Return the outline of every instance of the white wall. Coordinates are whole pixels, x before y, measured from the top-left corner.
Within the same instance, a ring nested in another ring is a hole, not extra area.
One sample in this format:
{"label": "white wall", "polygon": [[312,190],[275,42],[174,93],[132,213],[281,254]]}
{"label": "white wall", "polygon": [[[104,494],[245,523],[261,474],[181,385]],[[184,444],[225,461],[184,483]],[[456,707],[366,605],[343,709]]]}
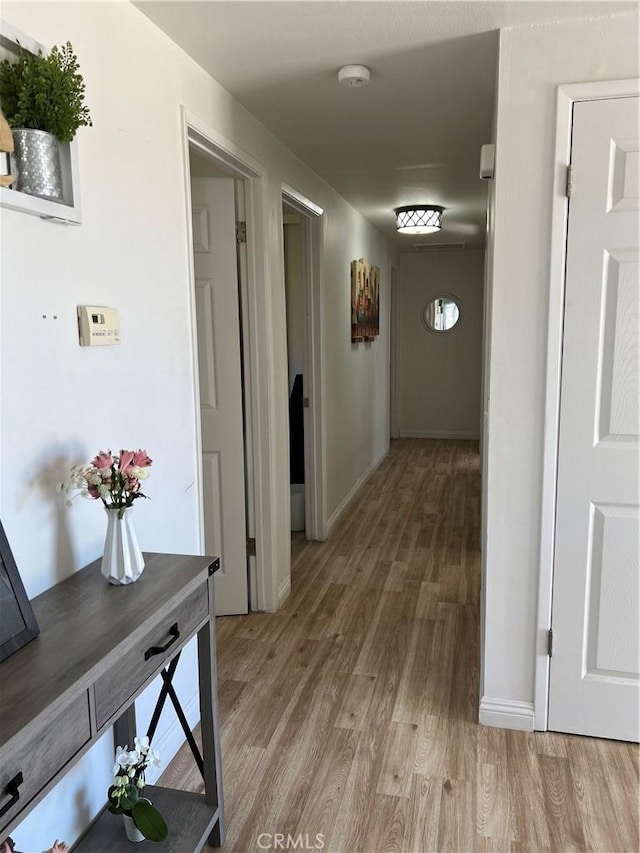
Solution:
{"label": "white wall", "polygon": [[[331,472],[327,477],[327,499],[330,528],[351,492],[363,475],[380,461],[388,451],[389,441],[388,417],[389,407],[389,274],[392,257],[386,247],[386,241],[363,220],[355,210],[345,207],[344,221],[327,217],[324,242],[325,254],[323,265],[324,361],[326,400],[327,465]],[[362,256],[381,269],[380,300],[380,335],[371,343],[351,344],[350,263]]]}
{"label": "white wall", "polygon": [[[398,298],[399,340],[400,436],[408,436],[478,438],[480,426],[484,261],[484,251],[401,254],[400,259]],[[462,307],[462,318],[449,333],[439,335],[428,332],[421,321],[423,307],[432,297],[444,293],[457,297]]]}
{"label": "white wall", "polygon": [[534,668],[536,649],[536,620],[543,455],[543,427],[550,248],[550,216],[552,197],[557,85],[568,83],[638,77],[637,16],[623,16],[501,31],[497,109],[497,153],[495,187],[495,227],[493,235],[493,276],[490,308],[492,321],[490,348],[487,537],[483,585],[486,602],[485,623],[484,698],[510,704],[521,722],[533,723]]}
{"label": "white wall", "polygon": [[[180,118],[181,105],[262,163],[267,169],[268,276],[263,284],[270,296],[271,349],[267,354],[276,440],[270,446],[277,496],[288,494],[287,373],[281,221],[281,189],[284,182],[326,209],[322,281],[324,332],[328,352],[325,364],[325,409],[329,511],[333,511],[373,460],[383,454],[387,445],[387,356],[385,339],[354,352],[350,346],[349,261],[365,255],[382,268],[383,326],[386,330],[389,251],[386,241],[136,9],[126,3],[3,3],[5,20],[46,45],[72,41],[81,65],[94,126],[79,132],[80,177],[84,222],[80,227],[66,227],[12,211],[2,210],[2,342],[1,514],[30,598],[101,554],[106,523],[98,506],[78,500],[70,511],[56,499],[53,487],[70,462],[85,460],[102,447],[144,446],[155,460],[147,491],[153,500],[136,507],[136,526],[143,549],[186,553],[198,551],[194,390],[190,334],[186,208]],[[111,775],[112,740],[107,734],[13,834],[21,850],[43,850],[58,836],[72,842],[102,805]],[[111,304],[121,311],[122,345],[107,349],[79,349],[74,306],[84,303]],[[285,579],[289,571],[289,501],[273,501],[279,571]],[[192,651],[181,663],[180,696],[194,711],[195,671]],[[149,717],[149,697],[139,707],[141,717]]]}

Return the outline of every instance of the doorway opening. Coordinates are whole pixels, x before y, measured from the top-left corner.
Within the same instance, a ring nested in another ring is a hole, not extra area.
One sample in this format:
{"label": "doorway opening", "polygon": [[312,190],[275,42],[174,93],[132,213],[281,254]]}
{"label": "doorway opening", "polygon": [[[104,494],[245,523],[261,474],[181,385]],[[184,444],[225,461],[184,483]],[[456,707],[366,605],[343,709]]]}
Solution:
{"label": "doorway opening", "polygon": [[291,526],[294,537],[324,541],[327,537],[327,520],[325,482],[324,422],[322,406],[322,328],[320,278],[323,210],[290,187],[282,187],[282,204],[283,261],[286,301],[288,388],[290,440]]}
{"label": "doorway opening", "polygon": [[[538,642],[535,675],[535,728],[638,742],[639,737],[637,548],[638,534],[638,458],[637,363],[623,354],[638,352],[638,199],[624,178],[631,151],[638,151],[639,80],[618,80],[560,85],[557,98],[556,175],[553,200],[541,536],[538,600],[538,634],[549,643]],[[572,189],[570,202],[561,180],[568,167],[587,179]]]}
{"label": "doorway opening", "polygon": [[[192,353],[193,420],[198,461],[194,486],[198,495],[198,530],[201,553],[212,553],[221,557],[221,569],[216,575],[216,595],[218,612],[247,612],[247,599],[251,610],[275,611],[278,606],[277,581],[280,556],[286,546],[278,529],[272,501],[278,487],[274,448],[279,431],[267,391],[273,381],[273,366],[269,354],[273,332],[270,323],[267,258],[265,228],[266,169],[256,160],[183,108],[182,113],[183,157],[187,233],[189,245],[188,266]],[[201,178],[223,189],[222,218],[193,208],[191,161],[197,154],[208,173]],[[197,240],[203,238],[213,243],[224,235],[223,247],[217,247],[225,262],[226,287],[221,288],[219,275],[202,277],[210,280],[205,287],[197,288],[195,264]],[[210,411],[232,399],[230,418],[219,418],[227,433],[235,423],[235,440],[227,434],[231,449],[221,447],[208,451],[204,444],[202,399],[206,392]],[[214,342],[227,342],[236,355],[212,357],[210,347],[201,355],[206,333]],[[211,507],[218,526],[215,551],[207,543],[206,524],[211,525]],[[222,586],[234,589],[234,609],[226,608]],[[233,476],[234,509],[231,505],[226,487],[221,477]],[[243,221],[238,231],[246,236],[246,243],[236,243],[236,215]],[[199,319],[208,313],[198,309],[198,301],[209,307],[209,329]],[[203,387],[202,369],[209,372]],[[229,367],[236,380],[229,381]],[[236,591],[244,585],[244,596]]]}
{"label": "doorway opening", "polygon": [[305,299],[302,230],[302,216],[283,202],[283,246],[286,316],[289,417],[290,514],[292,541],[306,535],[305,490],[306,477],[305,452],[305,427],[304,408],[309,402],[304,390],[305,334]]}

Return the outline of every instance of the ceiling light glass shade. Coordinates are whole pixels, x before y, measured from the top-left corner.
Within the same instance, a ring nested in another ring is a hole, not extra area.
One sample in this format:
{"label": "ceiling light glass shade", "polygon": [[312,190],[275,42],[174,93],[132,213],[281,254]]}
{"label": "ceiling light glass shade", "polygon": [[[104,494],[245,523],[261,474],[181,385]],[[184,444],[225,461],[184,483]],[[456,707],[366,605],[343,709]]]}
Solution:
{"label": "ceiling light glass shade", "polygon": [[436,205],[410,205],[401,207],[395,209],[396,221],[396,227],[399,233],[416,234],[434,233],[442,228],[441,221],[444,208]]}

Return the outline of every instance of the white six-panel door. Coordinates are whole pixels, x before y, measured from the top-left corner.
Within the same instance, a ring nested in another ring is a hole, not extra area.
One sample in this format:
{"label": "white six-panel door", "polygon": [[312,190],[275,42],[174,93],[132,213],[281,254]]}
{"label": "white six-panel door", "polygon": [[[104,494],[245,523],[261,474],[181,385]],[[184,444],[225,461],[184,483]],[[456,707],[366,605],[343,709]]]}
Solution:
{"label": "white six-panel door", "polygon": [[201,419],[205,536],[205,553],[220,556],[221,568],[215,577],[216,611],[219,615],[248,613],[248,585],[247,574],[241,369],[235,215],[234,182],[232,178],[192,178],[191,185]]}
{"label": "white six-panel door", "polygon": [[639,740],[639,683],[640,512],[639,503],[640,427],[639,194],[639,101],[636,97],[578,102],[574,105],[572,144],[573,189],[569,205],[557,492],[556,542],[552,619],[554,646],[550,672],[549,729],[624,740]]}

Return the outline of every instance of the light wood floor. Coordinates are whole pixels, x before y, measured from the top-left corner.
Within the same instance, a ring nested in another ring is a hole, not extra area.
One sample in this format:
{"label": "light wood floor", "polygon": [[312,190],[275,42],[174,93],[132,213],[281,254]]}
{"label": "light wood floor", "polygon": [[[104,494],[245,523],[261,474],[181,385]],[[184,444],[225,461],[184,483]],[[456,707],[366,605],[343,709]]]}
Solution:
{"label": "light wood floor", "polygon": [[[292,595],[280,613],[218,619],[219,686],[228,838],[224,849],[247,853],[260,850],[259,833],[308,834],[310,850],[322,833],[325,851],[371,853],[391,851],[638,851],[638,751],[629,744],[549,733],[528,734],[477,725],[479,640],[479,482],[477,445],[468,441],[403,440],[392,443],[390,455],[365,485],[326,544],[294,539]],[[186,748],[163,775],[165,784],[197,790],[202,783]]]}

